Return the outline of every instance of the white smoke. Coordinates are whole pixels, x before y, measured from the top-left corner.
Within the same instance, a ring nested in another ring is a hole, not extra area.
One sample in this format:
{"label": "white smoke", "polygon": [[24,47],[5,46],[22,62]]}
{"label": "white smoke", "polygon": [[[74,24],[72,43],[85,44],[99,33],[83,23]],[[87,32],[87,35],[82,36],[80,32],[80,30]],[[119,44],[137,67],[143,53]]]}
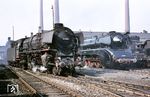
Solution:
{"label": "white smoke", "polygon": [[43,66],[40,66],[39,70],[42,72],[46,71],[48,69]]}
{"label": "white smoke", "polygon": [[43,72],[47,70],[48,69],[43,66],[34,66],[32,69],[33,73],[34,72],[40,71]]}
{"label": "white smoke", "polygon": [[38,68],[37,66],[34,66],[32,69],[33,72],[36,72]]}

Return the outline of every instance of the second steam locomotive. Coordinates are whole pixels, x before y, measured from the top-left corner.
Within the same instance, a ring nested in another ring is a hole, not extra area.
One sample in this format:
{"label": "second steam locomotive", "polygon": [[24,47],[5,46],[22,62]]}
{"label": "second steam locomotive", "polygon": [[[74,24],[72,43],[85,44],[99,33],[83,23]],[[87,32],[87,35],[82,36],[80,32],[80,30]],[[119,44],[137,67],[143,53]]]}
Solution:
{"label": "second steam locomotive", "polygon": [[75,72],[75,68],[74,63],[76,59],[76,54],[78,45],[76,36],[75,36],[73,31],[72,30],[68,28],[63,26],[64,25],[60,23],[56,23],[54,28],[53,30],[41,33],[37,33],[36,35],[31,34],[31,37],[26,37],[13,42],[12,45],[12,47],[8,49],[8,60],[9,64],[14,65],[19,64],[18,66],[23,68],[26,69],[34,69],[35,67],[38,68],[43,68],[44,70],[54,74],[55,75],[68,74],[72,74]]}
{"label": "second steam locomotive", "polygon": [[85,39],[83,44],[81,44],[81,50],[80,50],[83,62],[84,65],[82,66],[87,66],[101,68],[99,67],[106,68],[124,69],[131,67],[135,62],[136,64],[136,59],[133,54],[132,51],[129,46],[130,44],[130,40],[128,35],[126,34],[118,33],[114,31],[110,32],[105,35],[100,36],[93,36],[95,37]]}

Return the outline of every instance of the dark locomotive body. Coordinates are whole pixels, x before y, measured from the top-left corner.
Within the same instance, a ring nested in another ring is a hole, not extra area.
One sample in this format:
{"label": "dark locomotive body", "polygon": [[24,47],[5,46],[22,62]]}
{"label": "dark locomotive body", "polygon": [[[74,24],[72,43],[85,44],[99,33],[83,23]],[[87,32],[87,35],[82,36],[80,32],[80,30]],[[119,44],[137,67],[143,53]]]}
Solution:
{"label": "dark locomotive body", "polygon": [[16,41],[12,44],[12,48],[8,49],[8,54],[10,54],[13,52],[15,52],[13,56],[15,58],[8,58],[8,62],[12,64],[12,63],[16,63],[20,65],[17,66],[21,67],[25,69],[34,69],[32,68],[37,67],[41,68],[41,66],[43,66],[42,68],[47,71],[56,75],[67,74],[72,74],[75,72],[75,68],[74,63],[76,59],[77,45],[78,45],[76,36],[74,34],[72,30],[68,28],[63,26],[63,24],[59,23],[57,24],[55,24],[55,26],[53,30],[41,33],[37,33],[36,35],[31,34],[31,37],[28,37],[20,39]]}
{"label": "dark locomotive body", "polygon": [[87,65],[91,67],[104,68],[110,68],[121,69],[125,69],[131,67],[132,67],[133,64],[136,63],[136,59],[133,54],[131,48],[130,49],[129,45],[131,42],[129,36],[126,34],[118,33],[113,31],[105,35],[98,37],[100,36],[96,36],[90,39],[85,39],[83,44],[81,44],[81,50],[80,50],[83,62],[83,66],[87,66]]}
{"label": "dark locomotive body", "polygon": [[136,45],[134,46],[136,46],[134,50],[134,55],[136,56],[137,60],[137,66],[140,67],[146,68],[150,67],[150,40],[147,40],[143,43],[139,43]]}
{"label": "dark locomotive body", "polygon": [[144,44],[144,52],[146,56],[146,61],[145,59],[146,63],[146,67],[149,67],[150,69],[150,40],[147,40]]}

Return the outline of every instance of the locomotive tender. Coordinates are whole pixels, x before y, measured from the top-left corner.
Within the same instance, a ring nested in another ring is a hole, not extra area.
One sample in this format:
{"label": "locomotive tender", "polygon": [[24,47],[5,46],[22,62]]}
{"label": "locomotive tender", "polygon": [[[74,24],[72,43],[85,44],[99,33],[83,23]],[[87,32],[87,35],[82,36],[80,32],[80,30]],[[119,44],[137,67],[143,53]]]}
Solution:
{"label": "locomotive tender", "polygon": [[130,42],[129,36],[126,34],[118,33],[114,31],[112,31],[107,34],[102,36],[96,36],[91,38],[85,39],[83,44],[81,44],[81,46],[80,50],[83,62],[83,66],[87,66],[100,68],[107,68],[122,69],[126,69],[131,66],[132,66],[133,63],[136,63],[136,59],[133,55],[132,51],[129,46]]}
{"label": "locomotive tender", "polygon": [[64,25],[60,23],[56,23],[54,28],[53,30],[41,33],[37,33],[36,35],[31,34],[31,37],[28,37],[20,39],[16,41],[12,44],[12,48],[8,49],[8,53],[9,57],[8,58],[8,62],[11,64],[19,64],[19,67],[23,67],[25,69],[33,69],[34,67],[38,67],[42,66],[49,72],[54,74],[55,75],[67,74],[71,74],[75,73],[75,67],[74,63],[76,59],[76,54],[78,45],[76,36],[75,36],[73,31],[72,30],[68,28],[63,26]]}

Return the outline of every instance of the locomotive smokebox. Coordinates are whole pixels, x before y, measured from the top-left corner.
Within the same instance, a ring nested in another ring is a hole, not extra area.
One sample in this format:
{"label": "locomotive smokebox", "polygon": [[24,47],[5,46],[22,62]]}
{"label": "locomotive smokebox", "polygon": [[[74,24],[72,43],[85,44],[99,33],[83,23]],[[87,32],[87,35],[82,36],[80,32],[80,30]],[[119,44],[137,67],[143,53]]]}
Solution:
{"label": "locomotive smokebox", "polygon": [[54,29],[56,29],[64,27],[62,23],[57,23],[54,25]]}

